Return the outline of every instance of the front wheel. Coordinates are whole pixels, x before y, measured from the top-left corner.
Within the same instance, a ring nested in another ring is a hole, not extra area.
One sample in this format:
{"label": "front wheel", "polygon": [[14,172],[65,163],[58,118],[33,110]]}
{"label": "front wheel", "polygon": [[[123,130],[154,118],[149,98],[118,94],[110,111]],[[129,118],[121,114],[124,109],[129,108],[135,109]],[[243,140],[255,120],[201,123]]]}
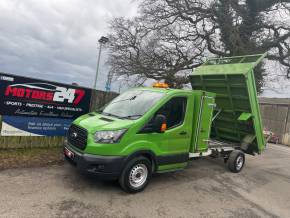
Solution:
{"label": "front wheel", "polygon": [[229,158],[227,162],[228,163],[228,167],[231,172],[238,173],[241,171],[244,166],[245,162],[245,156],[243,152],[239,150],[235,150],[231,152]]}
{"label": "front wheel", "polygon": [[135,158],[128,162],[123,170],[121,175],[119,179],[119,183],[123,190],[130,193],[135,193],[144,190],[148,183],[151,177],[152,171],[152,166],[150,161],[146,158],[142,156],[140,157]]}

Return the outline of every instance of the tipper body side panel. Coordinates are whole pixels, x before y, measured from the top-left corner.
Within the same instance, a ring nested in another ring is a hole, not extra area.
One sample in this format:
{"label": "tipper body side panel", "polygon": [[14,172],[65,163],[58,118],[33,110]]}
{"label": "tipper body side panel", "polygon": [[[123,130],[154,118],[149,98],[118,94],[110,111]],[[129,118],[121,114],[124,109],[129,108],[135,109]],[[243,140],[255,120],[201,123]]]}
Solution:
{"label": "tipper body side panel", "polygon": [[193,112],[193,120],[192,135],[192,139],[190,148],[190,152],[192,153],[203,152],[207,151],[208,147],[208,141],[210,137],[211,128],[212,122],[213,110],[215,106],[215,94],[213,93],[202,91],[194,91],[194,104],[195,106]]}
{"label": "tipper body side panel", "polygon": [[190,77],[193,90],[204,90],[204,91],[216,93],[216,106],[214,110],[214,116],[215,118],[212,123],[211,135],[211,139],[219,141],[222,141],[241,146],[244,151],[250,154],[259,153],[264,149],[265,141],[263,134],[262,122],[261,118],[253,72],[254,67],[263,59],[264,55],[249,55],[251,56],[246,56],[227,58],[213,59],[209,60],[204,64],[195,70]]}

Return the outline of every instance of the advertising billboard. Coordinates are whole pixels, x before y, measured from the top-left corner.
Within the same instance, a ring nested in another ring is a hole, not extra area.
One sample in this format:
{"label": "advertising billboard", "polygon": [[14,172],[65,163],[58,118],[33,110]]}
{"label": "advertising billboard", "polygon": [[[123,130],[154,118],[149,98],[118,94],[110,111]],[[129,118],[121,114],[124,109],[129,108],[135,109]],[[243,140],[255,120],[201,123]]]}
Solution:
{"label": "advertising billboard", "polygon": [[73,120],[68,119],[48,118],[29,117],[15,116],[2,116],[2,122],[1,135],[4,136],[64,136],[66,133],[70,125]]}
{"label": "advertising billboard", "polygon": [[74,119],[83,114],[87,113],[89,110],[91,94],[91,90],[86,88],[51,82],[12,75],[0,73],[0,115],[20,116],[43,117],[57,118]]}
{"label": "advertising billboard", "polygon": [[89,112],[92,90],[87,88],[58,83],[24,77],[2,73],[0,73],[0,115],[2,115],[2,121],[1,136],[61,136],[65,135],[70,123],[76,118],[84,114]]}

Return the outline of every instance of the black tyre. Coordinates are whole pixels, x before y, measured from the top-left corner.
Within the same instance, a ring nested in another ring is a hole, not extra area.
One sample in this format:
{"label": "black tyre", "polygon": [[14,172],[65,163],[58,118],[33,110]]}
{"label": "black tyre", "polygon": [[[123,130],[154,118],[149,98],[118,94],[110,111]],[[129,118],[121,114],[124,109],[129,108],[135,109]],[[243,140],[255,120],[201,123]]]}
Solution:
{"label": "black tyre", "polygon": [[124,168],[119,179],[119,183],[123,190],[130,193],[136,193],[141,191],[144,190],[148,183],[151,177],[152,171],[152,165],[150,161],[146,158],[142,156],[135,158],[128,162]]}
{"label": "black tyre", "polygon": [[234,173],[238,173],[243,169],[245,162],[245,156],[243,152],[239,150],[235,150],[230,153],[229,158],[227,162],[229,170]]}

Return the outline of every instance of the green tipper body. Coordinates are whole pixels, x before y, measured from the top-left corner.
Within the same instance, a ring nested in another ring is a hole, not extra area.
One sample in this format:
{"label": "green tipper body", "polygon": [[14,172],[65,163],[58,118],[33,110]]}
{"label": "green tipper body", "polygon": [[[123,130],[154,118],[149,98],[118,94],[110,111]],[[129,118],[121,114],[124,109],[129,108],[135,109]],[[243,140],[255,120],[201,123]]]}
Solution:
{"label": "green tipper body", "polygon": [[258,101],[253,70],[256,65],[262,60],[265,55],[261,54],[262,55],[255,55],[215,59],[211,59],[195,70],[190,77],[193,90],[194,89],[203,90],[216,93],[216,107],[214,113],[218,115],[212,124],[211,138],[221,141],[226,141],[232,143],[238,143],[245,147],[244,149],[249,153],[260,153],[264,148],[266,142],[263,136],[263,132],[262,123]]}
{"label": "green tipper body", "polygon": [[[115,170],[114,161],[118,160],[117,164],[125,162],[136,155],[150,156],[153,160],[154,169],[158,172],[164,172],[183,168],[187,165],[190,155],[201,154],[208,151],[212,139],[234,144],[249,153],[260,153],[266,144],[262,133],[262,126],[253,73],[253,69],[262,58],[261,54],[256,56],[236,57],[228,59],[218,59],[210,60],[193,72],[191,79],[193,90],[181,90],[162,88],[139,88],[131,90],[146,93],[144,97],[153,92],[158,96],[162,93],[161,98],[152,105],[146,113],[135,119],[117,117],[95,112],[81,116],[73,122],[75,130],[81,129],[80,135],[86,130],[85,145],[82,149],[67,142],[66,148],[82,156],[85,161],[97,157],[106,163],[100,165],[100,170],[105,172],[107,163]],[[186,100],[183,121],[164,132],[152,132],[146,133],[142,130],[156,115],[159,110],[175,96]],[[126,130],[120,140],[113,143],[96,143],[94,137],[96,132],[103,131],[116,131]],[[88,165],[89,170],[94,171],[98,165]],[[77,133],[73,132],[72,137],[78,142]],[[134,100],[134,96],[124,100]]]}

